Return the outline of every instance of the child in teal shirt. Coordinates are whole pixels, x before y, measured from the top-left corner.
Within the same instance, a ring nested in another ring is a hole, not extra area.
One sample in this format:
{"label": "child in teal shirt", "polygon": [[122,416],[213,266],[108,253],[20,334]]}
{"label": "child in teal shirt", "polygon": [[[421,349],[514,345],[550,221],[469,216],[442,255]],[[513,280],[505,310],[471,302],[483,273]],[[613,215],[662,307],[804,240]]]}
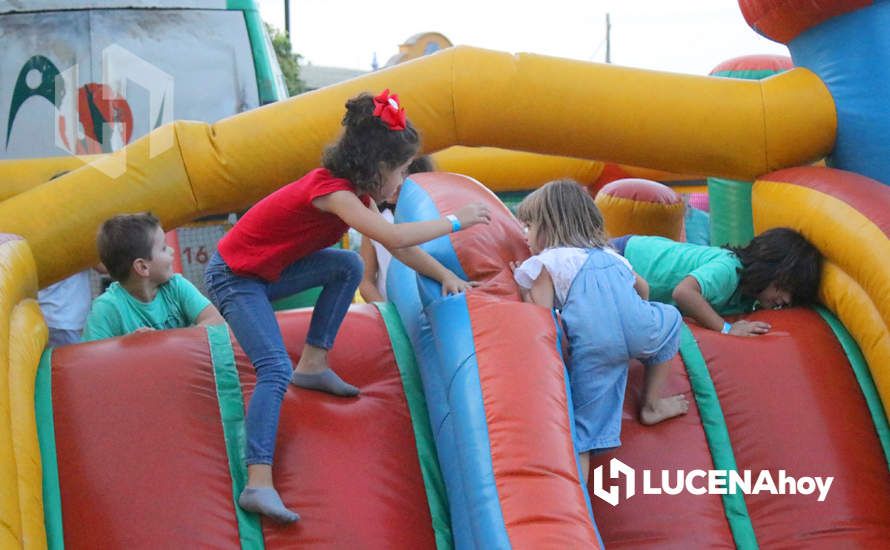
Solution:
{"label": "child in teal shirt", "polygon": [[711,247],[678,242],[661,237],[629,236],[613,239],[612,244],[631,264],[634,270],[649,283],[650,300],[676,305],[683,313],[707,328],[729,334],[749,336],[767,333],[771,328],[767,323],[741,320],[731,324],[723,320],[723,315],[746,313],[758,307],[772,309],[815,302],[818,290],[821,266],[821,256],[816,248],[797,232],[787,228],[773,228],[754,238],[747,246],[740,248]]}
{"label": "child in teal shirt", "polygon": [[101,226],[97,240],[100,258],[115,282],[93,302],[82,337],[82,342],[124,335],[135,332],[185,327],[195,325],[222,324],[224,320],[215,307],[186,279],[172,271],[172,251],[166,244],[163,230],[155,217],[148,213],[117,216],[108,220]]}

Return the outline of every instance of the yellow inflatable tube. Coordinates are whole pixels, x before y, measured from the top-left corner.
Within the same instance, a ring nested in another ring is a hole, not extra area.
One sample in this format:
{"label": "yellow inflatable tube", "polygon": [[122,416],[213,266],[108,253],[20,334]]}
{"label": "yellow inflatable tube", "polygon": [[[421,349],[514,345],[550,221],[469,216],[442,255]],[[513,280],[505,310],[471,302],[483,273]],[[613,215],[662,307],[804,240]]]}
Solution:
{"label": "yellow inflatable tube", "polygon": [[0,161],[0,202],[46,182],[58,174],[76,169],[95,157],[80,157],[68,155],[59,157]]}
{"label": "yellow inflatable tube", "polygon": [[474,147],[454,146],[438,152],[432,155],[437,170],[457,173],[469,176],[483,183],[490,189],[497,192],[506,191],[518,191],[532,189],[552,180],[562,178],[571,178],[585,185],[593,184],[603,172],[604,163],[600,162],[550,155],[545,155],[485,147]]}
{"label": "yellow inflatable tube", "polygon": [[[606,164],[600,161],[586,160],[562,156],[539,154],[488,147],[476,147],[454,146],[431,155],[438,170],[457,173],[469,176],[482,182],[491,190],[497,192],[531,190],[555,179],[570,178],[584,185],[594,185],[603,174]],[[640,178],[664,182],[686,182],[701,177],[689,174],[678,174],[656,170],[625,165],[615,166],[628,177]]]}
{"label": "yellow inflatable tube", "polygon": [[[799,68],[762,81],[719,79],[655,72],[523,54],[516,55],[459,47],[209,124],[180,121],[158,129],[116,154],[104,157],[50,185],[33,188],[0,204],[0,230],[23,235],[32,246],[42,286],[95,263],[94,234],[100,222],[114,213],[153,210],[168,228],[205,214],[239,210],[316,166],[324,146],[337,136],[345,100],[359,92],[389,87],[397,91],[416,125],[423,131],[426,151],[436,151],[453,145],[490,146],[651,167],[677,173],[705,173],[746,180],[780,167],[805,163],[824,156],[833,146],[836,123],[834,107],[827,89],[813,73]],[[171,146],[160,151],[150,148],[150,137],[166,131]]]}
{"label": "yellow inflatable tube", "polygon": [[[603,162],[560,156],[539,154],[488,147],[474,147],[455,146],[436,152],[432,156],[438,170],[463,174],[483,182],[494,192],[526,191],[558,178],[571,178],[585,185],[595,184],[601,176],[605,166]],[[37,186],[47,183],[52,176],[77,169],[100,158],[94,155],[0,161],[0,202]],[[689,182],[703,177],[690,174],[679,174],[625,165],[614,165],[629,177],[640,178],[664,182]],[[706,186],[695,187],[685,186],[686,192],[706,192]]]}
{"label": "yellow inflatable tube", "polygon": [[36,301],[37,281],[34,261],[26,241],[7,235],[0,235],[0,339],[8,344],[0,345],[0,456],[4,457],[0,462],[0,536],[0,548],[40,548],[46,546],[42,499],[42,479],[34,403],[34,389],[36,369],[47,340],[47,329]]}

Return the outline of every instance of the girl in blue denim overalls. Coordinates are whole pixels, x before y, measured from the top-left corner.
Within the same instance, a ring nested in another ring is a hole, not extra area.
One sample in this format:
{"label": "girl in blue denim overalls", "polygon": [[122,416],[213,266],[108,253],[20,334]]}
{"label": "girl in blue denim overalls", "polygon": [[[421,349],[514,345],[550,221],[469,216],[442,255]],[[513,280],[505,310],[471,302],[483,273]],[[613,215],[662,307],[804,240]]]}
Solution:
{"label": "girl in blue denim overalls", "polygon": [[646,367],[640,422],[649,425],[686,413],[689,401],[682,395],[659,397],[668,373],[668,362],[678,351],[681,316],[675,307],[645,301],[646,283],[634,274],[626,260],[608,247],[601,214],[586,189],[572,180],[559,180],[547,184],[526,197],[519,206],[517,216],[527,227],[527,240],[533,256],[515,268],[514,275],[525,301],[561,310],[569,345],[570,366],[569,373],[578,450],[583,474],[587,477],[590,453],[619,446],[622,411],[629,361],[635,357]]}

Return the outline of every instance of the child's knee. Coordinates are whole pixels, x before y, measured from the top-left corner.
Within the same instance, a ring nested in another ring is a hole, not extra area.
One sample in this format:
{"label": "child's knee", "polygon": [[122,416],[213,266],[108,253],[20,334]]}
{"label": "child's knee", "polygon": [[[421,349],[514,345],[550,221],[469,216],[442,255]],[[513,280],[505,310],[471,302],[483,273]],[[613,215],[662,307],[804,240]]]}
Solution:
{"label": "child's knee", "polygon": [[270,384],[274,386],[276,390],[283,394],[286,390],[294,371],[289,367],[285,368],[281,368],[276,368],[271,374],[268,380]]}
{"label": "child's knee", "polygon": [[668,336],[654,352],[654,353],[641,361],[645,367],[652,367],[669,361],[678,353],[679,349],[680,339],[679,332],[673,332]]}
{"label": "child's knee", "polygon": [[293,367],[289,358],[285,352],[284,357],[278,356],[272,356],[255,362],[258,383],[266,383],[286,388],[293,373]]}
{"label": "child's knee", "polygon": [[679,330],[680,325],[682,325],[682,315],[678,309],[678,308],[672,305],[665,304],[661,304],[663,307],[664,325]]}
{"label": "child's knee", "polygon": [[357,252],[349,250],[344,250],[341,256],[341,268],[344,274],[344,279],[355,280],[357,283],[361,281],[363,275],[364,263],[360,256]]}

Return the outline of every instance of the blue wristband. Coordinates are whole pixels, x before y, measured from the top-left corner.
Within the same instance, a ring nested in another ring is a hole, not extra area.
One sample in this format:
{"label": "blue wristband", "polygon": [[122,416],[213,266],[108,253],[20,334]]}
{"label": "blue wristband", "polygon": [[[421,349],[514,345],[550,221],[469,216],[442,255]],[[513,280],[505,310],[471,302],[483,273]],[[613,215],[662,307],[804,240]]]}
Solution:
{"label": "blue wristband", "polygon": [[451,233],[457,232],[461,229],[461,225],[459,220],[455,214],[449,214],[444,217],[451,223],[452,230],[451,228]]}
{"label": "blue wristband", "polygon": [[728,322],[724,321],[724,323],[723,327],[721,331],[722,334],[728,334],[733,326]]}

